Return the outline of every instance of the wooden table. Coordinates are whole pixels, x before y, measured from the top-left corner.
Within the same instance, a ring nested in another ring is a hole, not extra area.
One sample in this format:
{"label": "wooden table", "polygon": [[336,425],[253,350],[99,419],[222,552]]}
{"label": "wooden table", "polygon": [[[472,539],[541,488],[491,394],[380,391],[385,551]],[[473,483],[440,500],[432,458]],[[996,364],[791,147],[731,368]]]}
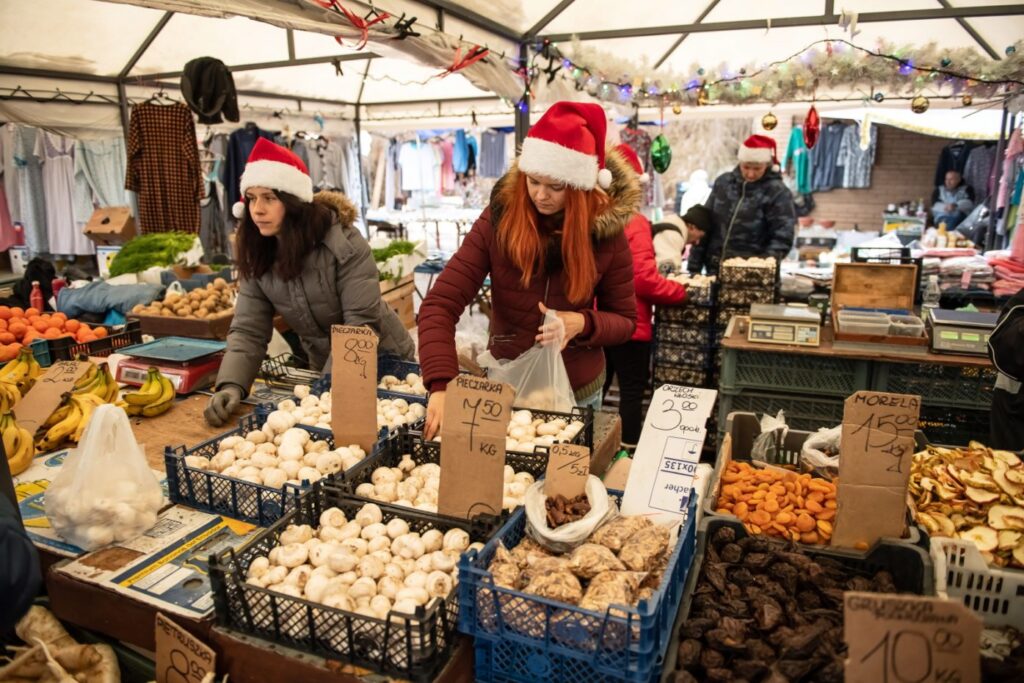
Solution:
{"label": "wooden table", "polygon": [[208,426],[203,414],[211,397],[205,394],[193,394],[179,399],[169,411],[155,418],[137,417],[130,418],[136,439],[144,448],[148,464],[155,470],[164,471],[164,450],[166,446],[195,446],[237,426],[238,419],[252,412],[253,406],[243,403],[226,424],[219,427]]}

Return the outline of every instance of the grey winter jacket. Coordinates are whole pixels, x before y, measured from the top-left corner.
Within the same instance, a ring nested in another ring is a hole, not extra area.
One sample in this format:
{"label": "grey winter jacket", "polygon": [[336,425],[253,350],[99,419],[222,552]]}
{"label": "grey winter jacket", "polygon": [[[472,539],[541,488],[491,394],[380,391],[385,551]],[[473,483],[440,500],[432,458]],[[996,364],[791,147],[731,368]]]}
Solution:
{"label": "grey winter jacket", "polygon": [[974,207],[974,190],[962,180],[959,185],[952,190],[946,189],[945,184],[937,186],[932,195],[932,216],[934,217],[951,213],[945,206],[952,203],[955,207],[954,211],[958,211],[965,215],[970,213]]}
{"label": "grey winter jacket", "polygon": [[738,167],[721,175],[715,181],[710,195],[705,205],[711,210],[714,220],[712,228],[699,243],[691,248],[687,269],[692,273],[698,273],[706,266],[709,273],[716,273],[723,256],[727,259],[731,257],[772,256],[780,260],[786,256],[793,246],[796,216],[792,195],[784,183],[778,171],[770,168],[762,178],[752,183],[747,183],[743,178]]}
{"label": "grey winter jacket", "polygon": [[408,333],[397,316],[381,298],[377,269],[368,244],[353,225],[357,210],[343,194],[320,191],[312,201],[328,205],[338,218],[323,240],[306,258],[301,276],[289,281],[282,280],[272,272],[255,279],[241,280],[233,321],[228,332],[227,349],[217,379],[217,388],[233,383],[248,392],[263,360],[271,337],[274,314],[278,313],[300,338],[311,368],[330,370],[330,325],[341,324],[371,327],[380,337],[379,352],[410,360],[415,359],[415,347]]}

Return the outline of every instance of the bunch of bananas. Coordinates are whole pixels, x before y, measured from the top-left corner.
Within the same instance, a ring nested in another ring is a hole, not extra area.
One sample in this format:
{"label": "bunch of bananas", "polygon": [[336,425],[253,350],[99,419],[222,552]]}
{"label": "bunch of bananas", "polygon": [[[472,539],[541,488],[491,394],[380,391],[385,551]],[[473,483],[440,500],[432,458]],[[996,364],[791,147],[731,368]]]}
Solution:
{"label": "bunch of bananas", "polygon": [[139,415],[150,417],[161,415],[169,409],[173,403],[176,392],[173,383],[155,367],[149,367],[145,382],[137,392],[125,393],[122,400],[127,404],[126,411],[129,415]]}
{"label": "bunch of bananas", "polygon": [[15,358],[0,368],[0,382],[15,384],[23,397],[32,387],[42,371],[40,366],[29,347],[23,347]]}
{"label": "bunch of bananas", "polygon": [[16,475],[27,469],[36,453],[31,433],[26,429],[18,425],[12,413],[6,412],[0,418],[0,436],[2,440],[11,474]]}
{"label": "bunch of bananas", "polygon": [[50,416],[42,426],[36,438],[36,444],[39,452],[48,452],[54,450],[67,440],[77,443],[80,439],[95,407],[107,403],[114,403],[117,399],[119,388],[107,365],[90,364],[90,368],[76,383],[71,391],[65,395],[61,405]]}
{"label": "bunch of bananas", "polygon": [[91,394],[97,396],[104,403],[114,403],[117,399],[119,387],[105,362],[102,366],[91,363],[88,371],[76,383],[72,393],[76,395]]}
{"label": "bunch of bananas", "polygon": [[11,412],[13,408],[21,398],[21,393],[15,383],[6,381],[0,380],[0,415]]}

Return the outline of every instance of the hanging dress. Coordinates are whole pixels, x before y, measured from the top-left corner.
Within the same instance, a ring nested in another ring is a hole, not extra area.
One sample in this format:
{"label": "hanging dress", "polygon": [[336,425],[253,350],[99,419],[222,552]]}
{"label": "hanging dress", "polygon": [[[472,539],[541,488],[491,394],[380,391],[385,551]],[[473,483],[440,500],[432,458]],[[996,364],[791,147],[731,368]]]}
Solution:
{"label": "hanging dress", "polygon": [[83,234],[83,225],[76,222],[74,211],[74,192],[75,182],[74,139],[40,130],[36,138],[34,153],[42,166],[42,177],[45,200],[46,225],[50,253],[56,255],[95,254],[94,243]]}

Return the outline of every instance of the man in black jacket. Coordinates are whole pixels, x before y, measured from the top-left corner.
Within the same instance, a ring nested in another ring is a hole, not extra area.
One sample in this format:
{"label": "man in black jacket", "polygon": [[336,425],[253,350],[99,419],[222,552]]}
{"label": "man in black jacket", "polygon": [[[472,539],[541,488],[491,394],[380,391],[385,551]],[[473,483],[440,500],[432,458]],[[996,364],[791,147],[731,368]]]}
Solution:
{"label": "man in black jacket", "polygon": [[0,443],[0,639],[10,633],[18,621],[30,607],[42,584],[38,554],[23,526],[18,508],[11,475],[2,443]]}
{"label": "man in black jacket", "polygon": [[705,267],[709,273],[717,273],[721,262],[731,257],[769,256],[781,261],[793,246],[796,216],[792,194],[782,181],[776,157],[774,139],[761,135],[751,135],[739,149],[739,165],[733,170],[721,175],[716,180],[706,204],[714,216],[712,229],[691,250],[687,268],[690,273],[700,273]]}
{"label": "man in black jacket", "polygon": [[1011,298],[1002,311],[999,322],[988,340],[989,355],[998,372],[990,414],[990,447],[1016,451],[1024,450],[1024,362],[1024,289]]}

